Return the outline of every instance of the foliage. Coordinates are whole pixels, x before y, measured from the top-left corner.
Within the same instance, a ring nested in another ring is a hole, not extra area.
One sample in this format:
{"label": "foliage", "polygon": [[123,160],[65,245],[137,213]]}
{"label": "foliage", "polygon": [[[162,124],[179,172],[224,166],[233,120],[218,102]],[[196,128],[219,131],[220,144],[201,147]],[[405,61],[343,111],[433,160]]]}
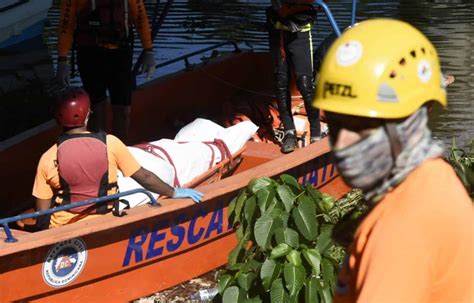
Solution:
{"label": "foliage", "polygon": [[447,157],[447,161],[451,164],[464,185],[466,189],[470,195],[472,200],[474,201],[474,140],[471,140],[470,149],[469,153],[460,148],[458,148],[453,137],[453,143],[450,151]]}
{"label": "foliage", "polygon": [[[234,227],[239,242],[229,255],[227,268],[219,275],[218,289],[223,302],[330,302],[334,291],[336,275],[344,255],[344,250],[335,244],[331,237],[332,229],[339,219],[356,205],[360,199],[350,199],[343,203],[336,203],[334,198],[315,189],[310,185],[303,187],[291,175],[281,175],[277,181],[264,177],[255,179],[230,202],[229,209],[229,221]],[[359,198],[361,194],[355,194]]]}

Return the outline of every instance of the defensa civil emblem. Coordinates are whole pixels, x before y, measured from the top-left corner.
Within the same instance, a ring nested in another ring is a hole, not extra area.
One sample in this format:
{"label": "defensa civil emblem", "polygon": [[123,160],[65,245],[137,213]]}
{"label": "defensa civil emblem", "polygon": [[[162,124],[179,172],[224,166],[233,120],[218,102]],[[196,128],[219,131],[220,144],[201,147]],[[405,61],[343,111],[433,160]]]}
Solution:
{"label": "defensa civil emblem", "polygon": [[62,287],[67,285],[74,281],[80,274],[85,266],[87,259],[87,248],[85,242],[80,238],[76,238],[68,240],[56,244],[50,249],[42,268],[42,273],[44,281],[50,286],[55,287]]}

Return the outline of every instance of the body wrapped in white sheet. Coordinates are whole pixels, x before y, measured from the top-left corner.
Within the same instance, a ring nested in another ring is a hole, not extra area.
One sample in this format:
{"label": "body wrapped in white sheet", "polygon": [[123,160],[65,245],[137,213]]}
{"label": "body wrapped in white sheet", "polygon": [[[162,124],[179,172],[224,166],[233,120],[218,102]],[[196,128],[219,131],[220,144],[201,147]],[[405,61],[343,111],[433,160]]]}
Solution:
{"label": "body wrapped in white sheet", "polygon": [[[159,156],[135,147],[128,147],[129,151],[133,154],[142,167],[152,172],[165,182],[173,187],[185,185],[208,170],[208,169],[221,161],[223,156],[217,145],[203,143],[203,141],[207,142],[211,142],[215,139],[220,139],[226,144],[231,154],[233,154],[243,147],[247,141],[251,138],[258,128],[255,124],[250,121],[245,121],[225,129],[211,121],[200,118],[182,128],[175,138],[175,140],[163,139],[149,143],[159,147],[152,150]],[[118,185],[121,192],[142,187],[130,177],[125,178],[119,171],[118,181]],[[148,202],[147,196],[143,194],[135,194],[122,198],[129,202],[131,208]],[[159,198],[156,193],[152,193],[155,198]],[[159,149],[163,149],[168,155],[166,155]],[[168,160],[169,156],[174,166]],[[121,205],[122,210],[126,205]]]}

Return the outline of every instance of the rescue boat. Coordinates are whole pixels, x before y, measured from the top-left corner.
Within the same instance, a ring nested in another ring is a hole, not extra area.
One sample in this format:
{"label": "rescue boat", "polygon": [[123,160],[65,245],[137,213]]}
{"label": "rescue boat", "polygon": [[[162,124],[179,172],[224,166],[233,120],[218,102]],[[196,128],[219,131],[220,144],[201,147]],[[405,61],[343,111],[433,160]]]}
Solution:
{"label": "rescue boat", "polygon": [[[204,193],[203,203],[195,204],[191,200],[159,199],[160,207],[145,205],[127,210],[126,215],[119,217],[110,213],[100,217],[45,231],[31,233],[17,229],[11,229],[11,238],[2,232],[0,236],[0,301],[26,301],[73,302],[99,300],[126,301],[168,288],[226,264],[228,254],[236,243],[235,235],[227,221],[227,207],[232,198],[254,178],[262,176],[277,177],[282,174],[291,174],[303,184],[309,183],[322,191],[339,197],[348,191],[332,162],[328,140],[325,138],[318,142],[297,150],[290,154],[282,154],[277,144],[249,141],[238,156],[238,164],[224,173],[222,178],[213,178],[219,169],[212,170],[193,183]],[[271,93],[273,82],[270,57],[265,53],[242,52],[223,55],[197,66],[144,84],[133,93],[131,136],[135,143],[168,136],[174,131],[170,117],[182,117],[184,113],[204,113],[211,117],[218,115],[221,104],[235,94],[237,87],[258,93]],[[52,121],[1,143],[0,158],[2,185],[0,210],[3,215],[11,216],[31,206],[31,189],[37,163],[42,153],[54,143],[59,132]],[[5,219],[1,219],[0,223],[6,228]]]}

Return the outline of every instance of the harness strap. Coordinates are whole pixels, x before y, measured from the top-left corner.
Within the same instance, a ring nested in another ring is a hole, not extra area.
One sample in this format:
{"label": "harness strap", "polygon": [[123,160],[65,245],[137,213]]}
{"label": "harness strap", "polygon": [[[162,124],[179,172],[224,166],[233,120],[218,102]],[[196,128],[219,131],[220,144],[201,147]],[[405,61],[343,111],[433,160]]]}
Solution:
{"label": "harness strap", "polygon": [[[150,143],[143,143],[132,146],[138,148],[147,152],[161,159],[166,161],[171,164],[175,173],[174,180],[174,187],[179,187],[181,186],[179,180],[177,176],[177,172],[176,167],[172,159],[167,151],[161,147]],[[156,149],[160,151],[166,158],[166,159],[154,151],[154,149]]]}

